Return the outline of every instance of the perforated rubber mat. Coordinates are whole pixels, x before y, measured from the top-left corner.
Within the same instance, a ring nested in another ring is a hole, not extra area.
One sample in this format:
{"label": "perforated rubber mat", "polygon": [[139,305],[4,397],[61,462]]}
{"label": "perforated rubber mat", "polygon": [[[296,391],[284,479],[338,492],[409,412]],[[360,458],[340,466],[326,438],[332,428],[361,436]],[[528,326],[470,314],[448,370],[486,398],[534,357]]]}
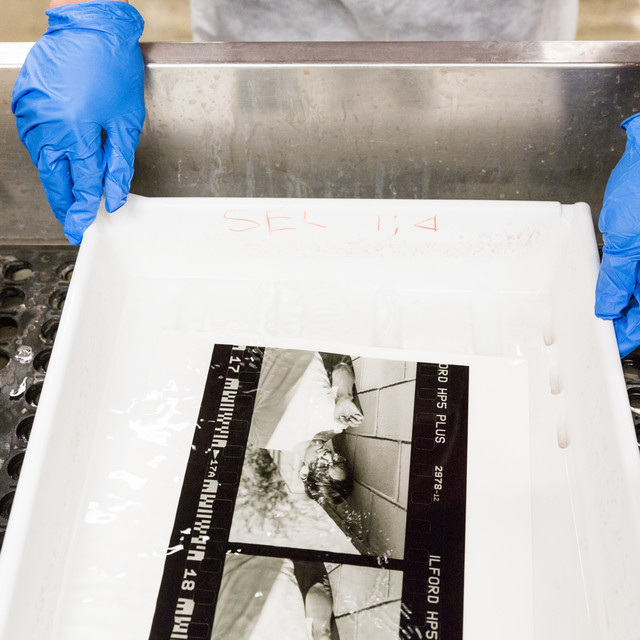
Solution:
{"label": "perforated rubber mat", "polygon": [[3,539],[41,391],[77,254],[77,248],[69,246],[20,246],[0,245],[0,547]]}

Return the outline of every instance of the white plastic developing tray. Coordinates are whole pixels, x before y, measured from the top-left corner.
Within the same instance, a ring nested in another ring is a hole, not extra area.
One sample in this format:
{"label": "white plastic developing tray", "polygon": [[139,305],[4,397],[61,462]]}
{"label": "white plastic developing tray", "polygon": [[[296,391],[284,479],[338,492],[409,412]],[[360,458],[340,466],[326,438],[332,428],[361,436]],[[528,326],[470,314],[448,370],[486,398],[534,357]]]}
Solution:
{"label": "white plastic developing tray", "polygon": [[[0,637],[4,640],[79,640],[217,637],[204,625],[158,624],[159,593],[168,560],[185,550],[171,538],[215,345],[248,345],[350,355],[363,413],[377,420],[369,442],[382,448],[396,442],[399,462],[389,476],[397,493],[369,486],[371,496],[411,522],[412,480],[408,471],[420,469],[421,453],[409,438],[391,435],[395,425],[384,421],[390,406],[401,421],[414,399],[391,395],[415,379],[416,363],[446,363],[450,370],[468,372],[468,433],[463,531],[445,528],[441,545],[463,538],[464,576],[457,628],[447,610],[437,608],[452,594],[437,591],[453,573],[427,548],[421,570],[431,586],[421,628],[404,637],[484,639],[628,639],[640,637],[640,465],[613,328],[592,315],[598,256],[590,211],[585,204],[507,202],[223,199],[153,199],[131,196],[127,205],[112,216],[102,212],[85,237],[75,269],[0,558]],[[421,539],[407,535],[372,567],[341,549],[340,564],[324,562],[333,591],[334,615],[343,639],[398,637],[408,584],[405,562]],[[363,602],[367,571],[384,571],[384,601]],[[378,518],[391,541],[395,517]],[[307,637],[290,630],[273,632],[272,638]],[[346,575],[359,584],[349,595]],[[347,441],[355,441],[357,430],[347,430]],[[298,549],[314,545],[297,539]]]}

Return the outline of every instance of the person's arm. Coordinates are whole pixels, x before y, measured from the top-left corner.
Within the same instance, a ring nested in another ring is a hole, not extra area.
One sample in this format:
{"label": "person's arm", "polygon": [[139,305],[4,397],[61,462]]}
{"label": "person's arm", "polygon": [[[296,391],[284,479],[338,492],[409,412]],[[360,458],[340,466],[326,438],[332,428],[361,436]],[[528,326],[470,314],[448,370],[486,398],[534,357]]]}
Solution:
{"label": "person's arm", "polygon": [[627,132],[627,142],[625,152],[610,176],[606,189],[599,221],[599,227],[603,235],[604,244],[602,260],[596,288],[595,312],[598,317],[613,321],[620,354],[622,358],[640,345],[640,285],[638,280],[640,265],[640,113],[624,121],[621,126]]}
{"label": "person's arm", "polygon": [[312,620],[312,634],[313,640],[338,640],[339,636],[333,617],[333,600],[330,591],[327,586],[321,583],[316,583],[308,591],[304,601],[305,607],[305,615]]}
{"label": "person's arm", "polygon": [[352,366],[347,362],[343,361],[336,364],[331,373],[331,383],[335,399],[334,417],[336,421],[352,427],[358,426],[363,421],[363,416],[356,405],[353,399],[353,393],[355,378]]}
{"label": "person's arm", "polygon": [[44,190],[51,207],[72,244],[79,244],[85,231],[95,218],[104,191],[106,211],[114,211],[126,201],[133,172],[134,155],[144,120],[144,65],[138,42],[144,26],[143,19],[134,7],[122,0],[94,0],[86,2],[53,0],[48,11],[49,27],[29,52],[13,89],[12,106],[20,138],[38,169]]}
{"label": "person's arm", "polygon": [[324,564],[320,562],[299,561],[293,561],[295,577],[304,600],[305,616],[311,622],[312,640],[339,640],[339,635],[333,612],[333,597],[330,582]]}

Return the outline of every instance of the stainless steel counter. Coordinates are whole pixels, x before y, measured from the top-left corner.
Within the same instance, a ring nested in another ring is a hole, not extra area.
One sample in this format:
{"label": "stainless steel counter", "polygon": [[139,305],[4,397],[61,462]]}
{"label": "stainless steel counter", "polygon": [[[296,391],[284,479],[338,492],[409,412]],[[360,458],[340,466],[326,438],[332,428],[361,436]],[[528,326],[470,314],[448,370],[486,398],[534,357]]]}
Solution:
{"label": "stainless steel counter", "polygon": [[[640,106],[640,44],[605,42],[551,42],[547,43],[214,43],[155,43],[142,45],[147,66],[146,87],[147,118],[137,156],[133,192],[151,196],[261,196],[375,198],[449,198],[587,201],[597,219],[606,179],[624,148],[625,137],[618,124]],[[0,192],[0,242],[28,243],[65,241],[48,207],[27,152],[19,143],[10,109],[10,93],[24,55],[24,45],[0,44]]]}

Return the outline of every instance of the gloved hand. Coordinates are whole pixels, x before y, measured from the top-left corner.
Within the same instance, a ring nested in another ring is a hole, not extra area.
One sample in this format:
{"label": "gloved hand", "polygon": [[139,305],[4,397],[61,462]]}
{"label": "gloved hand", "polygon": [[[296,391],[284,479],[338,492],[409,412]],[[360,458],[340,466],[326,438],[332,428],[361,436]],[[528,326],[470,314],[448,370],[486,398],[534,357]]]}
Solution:
{"label": "gloved hand", "polygon": [[595,312],[598,317],[613,320],[620,356],[624,357],[640,344],[640,284],[638,279],[640,262],[640,113],[624,121],[621,126],[627,133],[627,144],[624,154],[610,176],[605,192],[603,206],[598,224],[604,239],[603,257],[597,282]]}
{"label": "gloved hand", "polygon": [[126,200],[133,173],[134,154],[144,120],[144,65],[138,41],[145,24],[135,7],[117,0],[98,0],[64,5],[47,11],[50,27],[29,52],[13,89],[12,110],[16,117],[19,136],[37,167],[48,201],[71,244],[80,244],[84,232],[95,219],[104,188],[107,212],[116,211]]}

